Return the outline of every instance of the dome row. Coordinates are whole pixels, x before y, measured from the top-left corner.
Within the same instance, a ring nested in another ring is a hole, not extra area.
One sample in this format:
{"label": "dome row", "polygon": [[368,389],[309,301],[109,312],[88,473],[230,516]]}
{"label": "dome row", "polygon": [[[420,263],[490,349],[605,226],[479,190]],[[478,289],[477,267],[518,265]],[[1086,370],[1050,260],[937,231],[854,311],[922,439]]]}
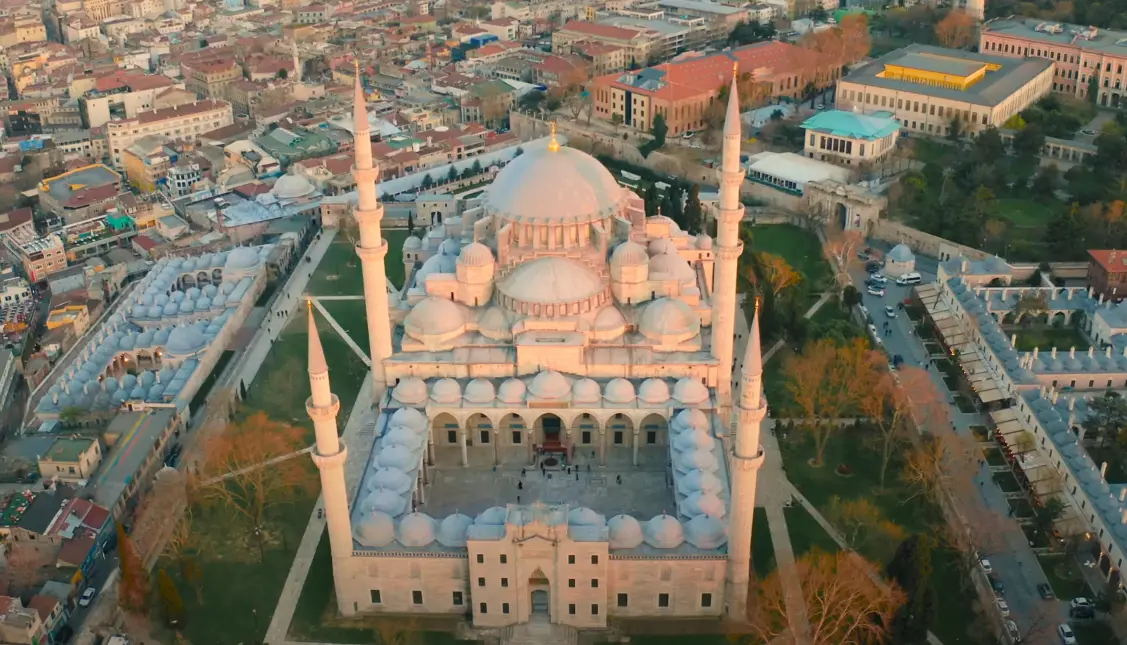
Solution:
{"label": "dome row", "polygon": [[594,379],[580,378],[571,381],[553,369],[539,372],[527,386],[525,381],[514,378],[506,379],[497,389],[489,379],[474,378],[464,388],[454,379],[444,378],[434,382],[428,394],[427,384],[420,378],[412,377],[401,380],[392,393],[393,399],[405,405],[423,405],[430,399],[438,403],[453,404],[465,399],[468,403],[487,404],[497,399],[504,403],[515,404],[523,402],[529,395],[542,400],[560,400],[569,398],[576,402],[598,402],[604,399],[610,403],[629,404],[637,400],[652,404],[662,404],[672,399],[682,404],[691,405],[705,403],[709,398],[708,389],[699,380],[688,378],[677,380],[671,393],[666,380],[651,378],[646,380],[636,389],[632,382],[623,378],[614,378],[601,388]]}

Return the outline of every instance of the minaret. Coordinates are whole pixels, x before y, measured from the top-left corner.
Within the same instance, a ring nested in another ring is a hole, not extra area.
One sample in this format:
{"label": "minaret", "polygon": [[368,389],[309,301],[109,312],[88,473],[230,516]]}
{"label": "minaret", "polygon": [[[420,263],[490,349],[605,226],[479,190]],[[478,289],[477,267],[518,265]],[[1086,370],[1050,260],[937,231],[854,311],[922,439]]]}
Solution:
{"label": "minaret", "polygon": [[329,535],[337,597],[343,597],[340,583],[347,578],[347,570],[353,547],[344,469],[347,456],[347,448],[338,436],[336,420],[340,405],[338,397],[331,392],[327,365],[310,302],[308,316],[309,335],[308,348],[308,372],[310,380],[311,394],[306,403],[306,410],[314,425],[316,444],[311,458],[319,469],[325,513]]}
{"label": "minaret", "polygon": [[767,413],[766,401],[763,395],[761,347],[759,329],[759,307],[757,301],[742,368],[737,427],[734,440],[730,442],[732,453],[729,458],[731,483],[729,527],[727,584],[727,612],[730,619],[741,621],[746,620],[746,610],[751,561],[751,544],[758,472],[764,461],[764,454],[759,442],[761,424]]}
{"label": "minaret", "polygon": [[727,112],[723,132],[722,164],[719,175],[720,183],[719,211],[717,217],[717,257],[711,298],[713,307],[712,324],[712,354],[719,361],[717,387],[721,406],[726,409],[731,403],[731,388],[734,345],[737,278],[737,264],[742,251],[739,229],[744,210],[740,200],[740,190],[744,177],[740,161],[741,129],[737,85],[738,67],[734,62]]}
{"label": "minaret", "polygon": [[985,18],[985,0],[966,0],[965,5],[965,12],[977,21],[982,22]]}
{"label": "minaret", "polygon": [[291,40],[293,64],[295,68],[293,81],[297,83],[302,82],[303,71],[301,62],[296,42],[296,40]]}
{"label": "minaret", "polygon": [[352,172],[357,185],[358,202],[354,212],[358,224],[360,241],[356,249],[361,261],[372,367],[373,384],[377,393],[382,390],[386,382],[383,362],[391,353],[391,335],[385,266],[385,258],[388,248],[381,234],[381,221],[384,215],[384,208],[377,196],[376,184],[379,177],[379,169],[373,165],[371,145],[370,126],[358,62],[356,62],[354,108],[354,164]]}

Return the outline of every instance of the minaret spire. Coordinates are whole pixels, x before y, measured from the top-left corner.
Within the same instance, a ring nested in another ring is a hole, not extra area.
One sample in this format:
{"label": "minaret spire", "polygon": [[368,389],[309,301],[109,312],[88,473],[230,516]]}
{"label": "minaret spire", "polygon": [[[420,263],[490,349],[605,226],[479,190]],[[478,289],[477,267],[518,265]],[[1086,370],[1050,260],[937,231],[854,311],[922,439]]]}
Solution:
{"label": "minaret spire", "polygon": [[370,127],[358,60],[355,64],[354,113],[354,164],[352,172],[357,184],[357,204],[354,213],[358,223],[360,241],[356,248],[362,265],[367,324],[369,332],[373,385],[378,395],[387,381],[382,361],[391,355],[391,335],[385,263],[387,244],[382,238],[381,225],[385,210],[378,198],[376,185],[379,177],[379,168],[373,164]]}
{"label": "minaret spire", "polygon": [[334,581],[338,598],[342,592],[341,583],[346,580],[353,546],[344,468],[347,457],[347,448],[338,437],[336,420],[340,405],[338,397],[331,393],[327,364],[317,328],[311,301],[308,301],[308,370],[312,395],[306,400],[306,410],[314,424],[316,443],[311,457],[319,470],[326,521],[330,539]]}
{"label": "minaret spire", "polygon": [[719,209],[717,213],[717,260],[714,271],[713,290],[710,296],[713,309],[711,337],[711,353],[718,362],[715,382],[723,410],[731,404],[731,387],[734,353],[737,275],[738,260],[742,252],[742,243],[739,238],[739,226],[743,216],[743,207],[740,200],[740,190],[745,176],[740,161],[741,126],[739,113],[738,78],[738,62],[734,61],[723,136],[722,165],[719,173],[720,185]]}
{"label": "minaret spire", "polygon": [[291,46],[294,68],[294,76],[293,80],[298,83],[302,82],[303,70],[297,46],[296,39],[291,39]]}
{"label": "minaret spire", "polygon": [[757,298],[741,373],[742,378],[735,435],[730,442],[729,466],[731,477],[731,515],[729,521],[729,540],[726,603],[729,618],[740,621],[745,620],[751,560],[751,545],[758,472],[764,460],[764,453],[759,443],[761,425],[767,413],[767,405],[762,393],[762,355],[759,331],[759,301]]}

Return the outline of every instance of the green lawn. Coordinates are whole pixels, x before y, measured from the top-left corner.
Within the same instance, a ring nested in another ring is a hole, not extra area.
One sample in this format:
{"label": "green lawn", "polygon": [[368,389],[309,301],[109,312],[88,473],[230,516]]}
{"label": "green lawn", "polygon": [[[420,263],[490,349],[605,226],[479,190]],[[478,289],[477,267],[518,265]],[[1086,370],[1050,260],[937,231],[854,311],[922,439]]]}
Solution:
{"label": "green lawn", "polygon": [[1021,488],[1013,474],[1006,472],[999,473],[997,472],[992,475],[995,482],[1004,493],[1013,493],[1020,492]]}
{"label": "green lawn", "polygon": [[990,448],[983,451],[987,462],[992,466],[1003,466],[1007,464],[1004,456],[998,448]]}
{"label": "green lawn", "polygon": [[825,259],[817,236],[797,226],[786,224],[776,225],[760,225],[749,227],[754,243],[745,247],[741,262],[747,260],[753,252],[765,252],[782,256],[790,266],[800,272],[811,286],[816,288],[832,277],[829,265]]}
{"label": "green lawn", "polygon": [[814,549],[829,553],[836,553],[840,548],[825,530],[802,505],[796,504],[784,510],[788,532],[795,557],[799,558]]}
{"label": "green lawn", "polygon": [[[308,285],[307,290],[312,295],[363,295],[363,278],[359,259],[353,246],[342,234],[338,233]],[[402,246],[408,234],[406,229],[383,230],[383,236],[389,246],[385,262],[387,276],[395,285],[402,285],[405,275],[402,257]]]}
{"label": "green lawn", "polygon": [[1037,555],[1038,560],[1055,595],[1060,599],[1065,600],[1081,596],[1090,597],[1092,594],[1079,569],[1079,566],[1071,556],[1054,554],[1052,555]]}
{"label": "green lawn", "polygon": [[950,164],[958,153],[957,147],[951,144],[931,139],[913,138],[910,145],[915,159],[926,164],[932,164],[945,165]]}
{"label": "green lawn", "polygon": [[325,300],[320,303],[341,327],[346,331],[356,344],[366,353],[370,352],[365,306],[365,302],[361,300]]}
{"label": "green lawn", "polygon": [[1090,344],[1079,330],[1068,326],[1057,328],[1028,328],[1007,325],[1002,329],[1007,336],[1017,335],[1017,341],[1015,347],[1018,351],[1031,351],[1036,347],[1042,352],[1050,351],[1055,346],[1058,350],[1058,354],[1063,350],[1066,354],[1071,347],[1076,347],[1077,351],[1087,351]]}
{"label": "green lawn", "polygon": [[996,215],[1007,219],[1016,227],[1040,228],[1043,234],[1043,228],[1062,205],[1058,202],[1053,201],[1016,198],[1000,198],[995,201],[993,208]]}

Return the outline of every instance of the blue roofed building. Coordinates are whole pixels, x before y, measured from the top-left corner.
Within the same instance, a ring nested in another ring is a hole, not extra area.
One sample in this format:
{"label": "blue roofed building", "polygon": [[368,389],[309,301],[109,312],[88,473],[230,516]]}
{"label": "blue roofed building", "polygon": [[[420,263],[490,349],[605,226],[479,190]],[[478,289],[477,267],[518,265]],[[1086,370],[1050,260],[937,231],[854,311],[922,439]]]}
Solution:
{"label": "blue roofed building", "polygon": [[804,153],[810,158],[850,166],[863,166],[877,162],[891,153],[899,137],[900,123],[891,112],[881,111],[868,114],[842,110],[831,110],[817,113],[801,124],[805,131]]}

